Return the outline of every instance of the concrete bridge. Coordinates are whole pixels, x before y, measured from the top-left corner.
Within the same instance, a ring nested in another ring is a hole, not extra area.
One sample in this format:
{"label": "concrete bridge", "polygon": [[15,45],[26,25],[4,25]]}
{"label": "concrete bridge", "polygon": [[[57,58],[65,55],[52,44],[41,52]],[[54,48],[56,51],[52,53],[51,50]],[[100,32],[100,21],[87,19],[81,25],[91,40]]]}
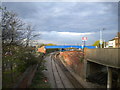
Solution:
{"label": "concrete bridge", "polygon": [[117,83],[120,89],[120,58],[119,51],[120,53],[120,48],[97,48],[95,49],[85,49],[84,51],[85,55],[84,60],[84,66],[85,64],[84,68],[85,66],[84,71],[85,71],[84,75],[85,73],[85,78],[89,76],[91,74],[95,73],[99,71],[106,70],[108,76],[107,77],[107,88],[112,88],[112,83],[113,79],[112,81],[114,75],[113,75],[115,71],[118,75],[116,77],[118,78]]}

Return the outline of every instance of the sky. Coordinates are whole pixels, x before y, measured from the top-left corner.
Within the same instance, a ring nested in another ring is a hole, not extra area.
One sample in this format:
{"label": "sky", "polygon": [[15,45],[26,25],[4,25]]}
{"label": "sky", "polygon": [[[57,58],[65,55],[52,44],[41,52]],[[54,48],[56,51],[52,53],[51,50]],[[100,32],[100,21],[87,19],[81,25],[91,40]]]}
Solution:
{"label": "sky", "polygon": [[106,30],[102,31],[103,40],[107,41],[113,39],[116,35],[118,31],[118,3],[116,2],[4,2],[3,1],[2,6],[6,6],[8,10],[10,10],[16,12],[21,19],[25,22],[29,23],[34,27],[35,31],[36,34],[40,34],[40,37],[33,39],[39,43],[46,43],[63,44],[70,44],[75,45],[82,44],[82,37],[87,37],[88,39],[86,42],[87,45],[91,45],[96,41],[100,39],[100,29],[101,31],[104,27],[105,29]]}

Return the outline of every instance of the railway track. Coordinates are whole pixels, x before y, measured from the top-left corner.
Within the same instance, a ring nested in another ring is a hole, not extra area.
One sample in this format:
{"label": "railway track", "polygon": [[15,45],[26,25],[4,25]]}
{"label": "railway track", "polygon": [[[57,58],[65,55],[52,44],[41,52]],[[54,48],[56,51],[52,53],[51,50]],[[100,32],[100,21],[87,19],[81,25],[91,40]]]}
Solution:
{"label": "railway track", "polygon": [[[52,68],[51,66],[52,70],[52,71],[55,83],[55,87],[58,88],[66,88],[64,84],[61,76],[56,63],[54,60],[54,55],[51,55],[51,62]],[[55,71],[55,72],[54,73],[54,71]],[[56,74],[56,72],[57,72],[57,73]],[[59,85],[59,83],[60,83],[60,84]]]}
{"label": "railway track", "polygon": [[[66,88],[65,83],[64,85],[64,80],[62,78],[58,69],[58,65],[57,67],[58,64],[60,68],[61,68],[65,75],[68,79],[71,84],[72,84],[73,88],[83,88],[83,87],[71,74],[62,63],[60,60],[56,60],[57,54],[55,54],[55,53],[51,55],[51,65],[55,67],[53,68],[52,66],[52,71],[54,75],[53,74],[56,85],[56,88]],[[54,68],[55,68],[59,77],[60,81],[62,85],[58,86],[57,87],[58,83],[55,81],[57,81],[56,78],[55,74],[56,75],[54,72]]]}

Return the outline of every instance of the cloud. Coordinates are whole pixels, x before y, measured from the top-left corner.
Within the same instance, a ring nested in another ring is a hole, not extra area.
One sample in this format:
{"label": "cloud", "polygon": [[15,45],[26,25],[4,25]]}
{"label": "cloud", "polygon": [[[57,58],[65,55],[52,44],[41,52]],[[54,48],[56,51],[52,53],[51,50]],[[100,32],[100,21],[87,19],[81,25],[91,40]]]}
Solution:
{"label": "cloud", "polygon": [[[42,34],[40,39],[43,40],[52,42],[63,43],[79,43],[81,42],[81,38],[82,36],[86,36],[89,37],[88,43],[92,43],[96,40],[99,40],[99,30],[103,28],[106,28],[108,31],[105,36],[105,40],[109,40],[113,38],[116,34],[118,29],[118,7],[117,3],[113,2],[86,2],[88,3],[82,2],[48,2],[42,2],[34,3],[36,2],[28,3],[16,3],[18,2],[11,3],[7,2],[2,4],[7,7],[10,10],[12,10],[19,14],[19,15],[24,21],[29,22],[34,25],[36,26],[35,29],[37,33],[41,33]],[[93,34],[90,34],[94,32],[97,32]]]}
{"label": "cloud", "polygon": [[[39,32],[40,34],[45,35],[47,34],[52,35],[56,35],[63,36],[61,35],[70,36],[78,36],[83,35],[81,36],[86,35],[94,34],[94,32],[89,32],[87,33],[88,32],[84,33],[71,32],[62,32],[52,31],[48,32],[44,31],[43,32]],[[37,31],[36,33],[38,33]]]}
{"label": "cloud", "polygon": [[55,41],[50,40],[46,40],[40,39],[42,40],[31,40],[32,43],[37,44],[46,44],[50,43],[57,44],[61,44]]}
{"label": "cloud", "polygon": [[2,0],[5,2],[118,2],[120,0]]}
{"label": "cloud", "polygon": [[93,33],[81,33],[69,32],[58,32],[58,34],[65,35],[75,36],[82,35],[89,35]]}
{"label": "cloud", "polygon": [[[62,32],[52,31],[48,32],[44,31],[43,32],[39,32],[39,34],[41,34],[40,42],[42,40],[46,42],[47,43],[62,44],[76,44],[74,45],[78,44],[82,44],[82,37],[88,37],[88,39],[87,44],[90,45],[94,43],[96,41],[100,39],[99,35],[100,37],[100,32],[99,31],[97,32],[89,32],[83,33],[69,32]],[[115,35],[116,33],[115,29],[114,32],[109,32],[109,30],[105,30],[104,32],[103,30],[103,40],[107,41],[114,37],[114,33]],[[109,36],[109,37],[107,40],[106,38]]]}
{"label": "cloud", "polygon": [[[90,32],[86,33],[88,32],[84,33],[68,32],[62,32],[52,31],[48,32],[44,31],[45,32],[39,32],[40,35],[41,33],[41,39],[39,40],[48,41],[50,42],[48,43],[53,43],[53,40],[56,45],[56,43],[59,44],[81,44],[82,43],[81,39],[82,41],[82,37],[87,36],[85,37],[89,37],[95,34],[93,33],[95,32],[93,32],[88,33]],[[49,41],[50,40],[52,41]]]}

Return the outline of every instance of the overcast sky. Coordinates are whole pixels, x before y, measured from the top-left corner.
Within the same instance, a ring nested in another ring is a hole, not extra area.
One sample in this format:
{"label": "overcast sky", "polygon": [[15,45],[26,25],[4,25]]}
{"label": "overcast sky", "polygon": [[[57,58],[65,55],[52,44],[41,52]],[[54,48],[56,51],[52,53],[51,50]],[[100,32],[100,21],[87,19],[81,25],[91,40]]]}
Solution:
{"label": "overcast sky", "polygon": [[7,7],[7,9],[11,10],[17,13],[21,19],[22,19],[26,22],[30,23],[34,26],[35,26],[36,33],[38,33],[42,35],[38,38],[35,39],[39,41],[37,42],[45,43],[64,44],[82,44],[82,42],[81,38],[84,37],[88,37],[87,45],[93,44],[96,40],[99,40],[99,30],[101,30],[105,27],[105,31],[103,31],[103,39],[106,41],[110,40],[115,37],[117,32],[118,32],[118,3],[116,2],[27,2],[29,3],[21,2],[6,2],[2,3],[2,5]]}

